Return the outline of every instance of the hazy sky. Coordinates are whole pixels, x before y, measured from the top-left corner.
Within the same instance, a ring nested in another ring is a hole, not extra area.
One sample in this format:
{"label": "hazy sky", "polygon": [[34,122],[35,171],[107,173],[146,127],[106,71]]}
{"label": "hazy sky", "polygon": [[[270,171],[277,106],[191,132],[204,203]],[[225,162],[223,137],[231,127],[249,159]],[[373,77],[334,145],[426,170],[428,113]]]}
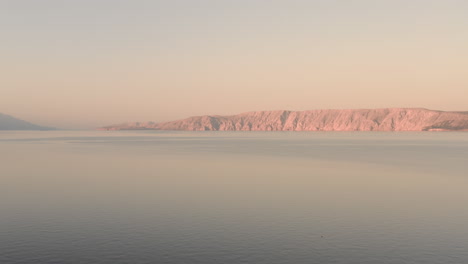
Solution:
{"label": "hazy sky", "polygon": [[301,110],[326,108],[422,107],[445,110],[468,110],[468,0],[310,0],[306,1],[282,0],[168,0],[164,1],[112,0],[0,0],[0,112],[45,125],[68,128],[89,128],[127,121],[163,121],[205,114],[231,114],[255,110]]}

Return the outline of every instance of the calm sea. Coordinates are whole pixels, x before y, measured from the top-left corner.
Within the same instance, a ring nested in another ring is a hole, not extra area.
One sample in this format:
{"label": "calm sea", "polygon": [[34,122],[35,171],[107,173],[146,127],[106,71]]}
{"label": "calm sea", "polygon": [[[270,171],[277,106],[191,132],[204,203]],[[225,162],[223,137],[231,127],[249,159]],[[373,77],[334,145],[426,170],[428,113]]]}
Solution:
{"label": "calm sea", "polygon": [[58,263],[188,263],[216,264],[245,263],[271,264],[280,263],[357,263],[361,264],[410,263],[468,263],[468,133],[395,133],[203,132],[98,132],[55,131],[51,132],[0,132],[0,263]]}

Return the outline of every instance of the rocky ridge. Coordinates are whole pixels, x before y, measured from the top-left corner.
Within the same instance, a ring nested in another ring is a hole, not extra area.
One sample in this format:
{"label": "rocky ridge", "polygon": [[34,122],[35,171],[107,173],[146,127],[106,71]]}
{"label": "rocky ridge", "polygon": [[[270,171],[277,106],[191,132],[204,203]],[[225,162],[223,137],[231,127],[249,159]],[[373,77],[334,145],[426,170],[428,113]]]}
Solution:
{"label": "rocky ridge", "polygon": [[385,108],[381,109],[356,109],[338,110],[282,111],[263,111],[249,112],[236,115],[226,116],[215,115],[197,116],[175,121],[158,123],[152,122],[134,122],[104,127],[100,130],[140,130],[144,129],[157,130],[209,131],[468,131],[468,112],[440,111],[421,108]]}

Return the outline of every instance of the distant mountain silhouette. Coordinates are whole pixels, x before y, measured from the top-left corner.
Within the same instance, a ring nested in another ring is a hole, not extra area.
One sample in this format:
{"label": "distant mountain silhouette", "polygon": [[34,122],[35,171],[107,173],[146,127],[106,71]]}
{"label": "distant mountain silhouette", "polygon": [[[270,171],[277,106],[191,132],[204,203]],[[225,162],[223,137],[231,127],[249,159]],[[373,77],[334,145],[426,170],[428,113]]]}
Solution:
{"label": "distant mountain silhouette", "polygon": [[250,112],[229,116],[198,116],[176,121],[159,123],[149,122],[136,122],[107,126],[99,130],[136,130],[140,129],[165,130],[208,131],[468,131],[468,112],[440,111],[418,108],[384,108],[382,109],[358,109],[334,110],[288,111],[264,111]]}
{"label": "distant mountain silhouette", "polygon": [[18,119],[14,117],[0,113],[0,130],[54,130],[54,128],[45,127],[30,123],[26,121]]}

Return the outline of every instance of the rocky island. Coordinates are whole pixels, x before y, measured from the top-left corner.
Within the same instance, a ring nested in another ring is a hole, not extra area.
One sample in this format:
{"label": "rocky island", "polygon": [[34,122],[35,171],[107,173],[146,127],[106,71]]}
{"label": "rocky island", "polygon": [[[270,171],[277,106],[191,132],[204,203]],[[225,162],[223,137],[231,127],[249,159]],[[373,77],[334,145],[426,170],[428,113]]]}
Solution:
{"label": "rocky island", "polygon": [[152,122],[133,122],[103,127],[99,130],[171,130],[194,131],[468,131],[468,112],[444,111],[431,110],[422,108],[384,108],[382,109],[357,109],[333,110],[288,111],[284,110],[276,111],[256,111],[227,116],[215,115],[197,116],[175,121],[158,123]]}

